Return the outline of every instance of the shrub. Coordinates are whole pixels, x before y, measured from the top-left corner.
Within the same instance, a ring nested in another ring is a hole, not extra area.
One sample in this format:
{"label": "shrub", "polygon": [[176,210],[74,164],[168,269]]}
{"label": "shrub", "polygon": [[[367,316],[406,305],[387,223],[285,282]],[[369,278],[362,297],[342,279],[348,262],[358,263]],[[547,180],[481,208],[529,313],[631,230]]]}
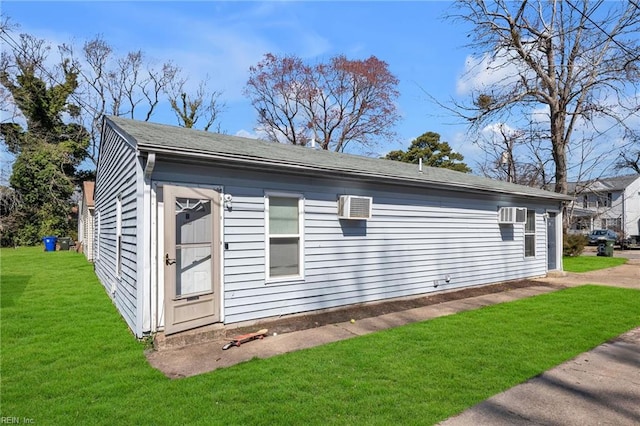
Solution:
{"label": "shrub", "polygon": [[588,242],[587,236],[580,234],[564,234],[563,239],[563,256],[573,257],[581,255],[584,249]]}

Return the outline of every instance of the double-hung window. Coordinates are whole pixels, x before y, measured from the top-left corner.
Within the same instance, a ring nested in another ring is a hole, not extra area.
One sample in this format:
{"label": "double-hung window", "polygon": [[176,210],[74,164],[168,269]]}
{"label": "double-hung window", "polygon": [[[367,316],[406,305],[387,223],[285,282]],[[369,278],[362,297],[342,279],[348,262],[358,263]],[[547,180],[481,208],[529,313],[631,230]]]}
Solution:
{"label": "double-hung window", "polygon": [[535,210],[527,210],[527,214],[526,218],[524,235],[525,251],[525,257],[535,257],[536,234],[535,223],[536,219]]}
{"label": "double-hung window", "polygon": [[122,198],[120,194],[116,200],[116,253],[115,257],[116,267],[116,275],[119,277],[122,271]]}
{"label": "double-hung window", "polygon": [[304,205],[302,196],[298,194],[274,193],[267,193],[265,197],[266,227],[266,277],[268,281],[301,278],[303,277],[303,217]]}

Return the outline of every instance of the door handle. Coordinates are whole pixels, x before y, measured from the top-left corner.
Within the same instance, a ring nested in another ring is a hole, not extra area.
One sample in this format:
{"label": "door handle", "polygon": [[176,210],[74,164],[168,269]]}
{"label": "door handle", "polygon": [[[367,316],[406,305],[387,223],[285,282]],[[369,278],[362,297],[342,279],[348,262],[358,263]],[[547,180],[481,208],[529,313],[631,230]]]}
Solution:
{"label": "door handle", "polygon": [[170,266],[168,265],[172,265],[176,263],[176,259],[170,259],[168,254],[169,253],[165,254],[165,265]]}

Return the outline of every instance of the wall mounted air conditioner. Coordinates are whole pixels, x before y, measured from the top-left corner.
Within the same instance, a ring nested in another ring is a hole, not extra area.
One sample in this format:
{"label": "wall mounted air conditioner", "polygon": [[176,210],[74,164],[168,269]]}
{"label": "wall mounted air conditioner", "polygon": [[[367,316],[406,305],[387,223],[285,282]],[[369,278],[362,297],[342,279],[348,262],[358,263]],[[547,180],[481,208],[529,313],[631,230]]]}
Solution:
{"label": "wall mounted air conditioner", "polygon": [[357,196],[349,195],[343,195],[339,197],[338,204],[338,219],[345,219],[366,220],[371,218],[372,212],[372,197]]}
{"label": "wall mounted air conditioner", "polygon": [[505,224],[526,223],[526,208],[512,207],[501,207],[498,211],[498,224]]}

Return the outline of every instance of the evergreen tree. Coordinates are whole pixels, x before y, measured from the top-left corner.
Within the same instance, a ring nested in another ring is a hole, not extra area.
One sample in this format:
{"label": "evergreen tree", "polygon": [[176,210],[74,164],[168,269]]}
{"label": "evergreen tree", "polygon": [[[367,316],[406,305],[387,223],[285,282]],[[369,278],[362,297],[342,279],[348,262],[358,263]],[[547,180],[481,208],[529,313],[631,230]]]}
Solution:
{"label": "evergreen tree", "polygon": [[[9,122],[0,124],[0,136],[10,152],[16,155],[10,182],[21,202],[13,214],[12,222],[14,229],[4,230],[15,235],[18,244],[36,244],[44,235],[67,235],[71,229],[70,219],[71,197],[75,187],[77,167],[87,155],[89,135],[84,127],[74,122],[79,116],[81,109],[70,101],[77,87],[77,70],[68,60],[63,60],[57,72],[46,70],[46,63],[48,47],[44,42],[27,35],[23,35],[11,51],[3,52],[0,73],[0,83],[11,93],[14,104],[22,115]],[[27,122],[24,128],[21,122]]]}
{"label": "evergreen tree", "polygon": [[384,158],[388,159],[416,164],[422,159],[424,166],[445,168],[466,173],[470,173],[471,169],[463,162],[464,158],[462,154],[453,151],[448,142],[440,142],[440,134],[433,132],[427,132],[412,141],[407,151],[398,150],[389,152]]}

